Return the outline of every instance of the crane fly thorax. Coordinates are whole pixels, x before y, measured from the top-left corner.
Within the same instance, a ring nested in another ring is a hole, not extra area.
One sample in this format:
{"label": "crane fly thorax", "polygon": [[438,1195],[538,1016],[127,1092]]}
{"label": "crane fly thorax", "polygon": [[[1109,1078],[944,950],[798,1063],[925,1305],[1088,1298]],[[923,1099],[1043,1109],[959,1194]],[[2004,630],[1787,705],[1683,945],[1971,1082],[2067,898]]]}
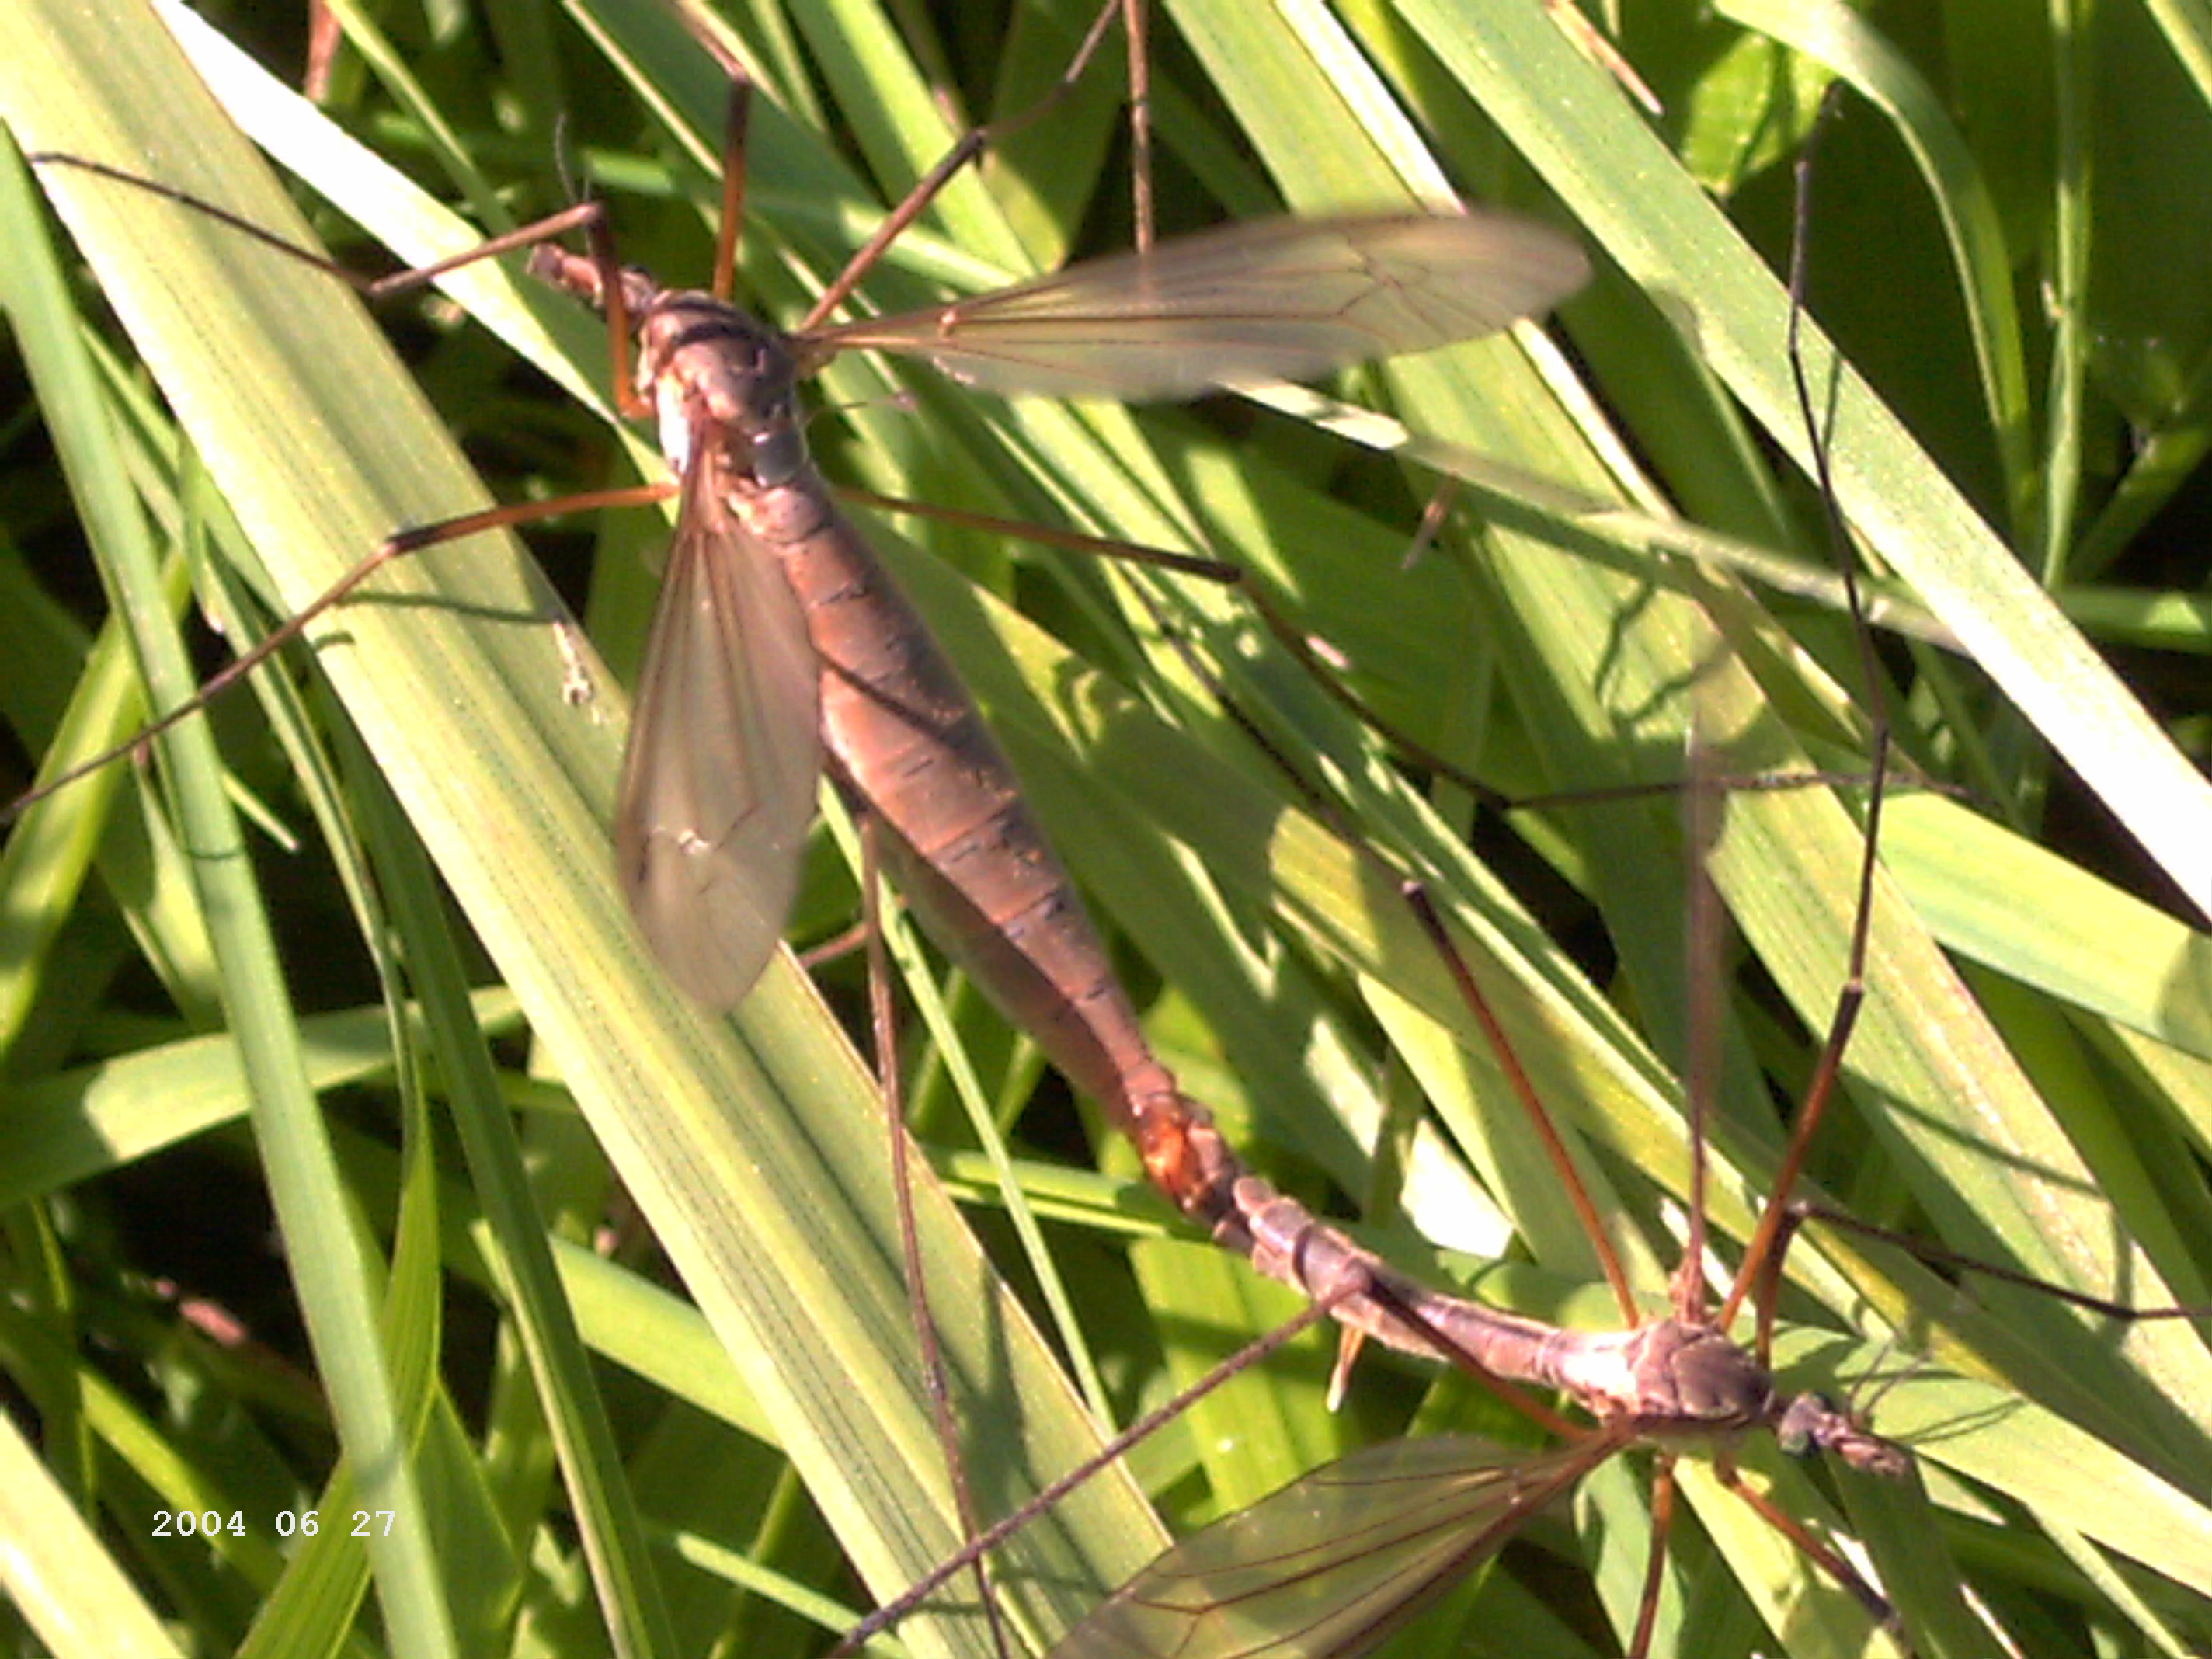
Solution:
{"label": "crane fly thorax", "polygon": [[1665,1421],[1679,1432],[1723,1434],[1764,1421],[1774,1394],[1771,1379],[1747,1355],[1712,1328],[1666,1318],[1627,1330],[1608,1333],[1560,1330],[1545,1340],[1542,1371],[1603,1421],[1630,1423]]}
{"label": "crane fly thorax", "polygon": [[1770,1421],[1776,1413],[1777,1391],[1770,1372],[1717,1328],[1671,1319],[1656,1322],[1636,1334],[1643,1340],[1635,1351],[1636,1414],[1676,1419],[1723,1433],[1751,1428]]}
{"label": "crane fly thorax", "polygon": [[638,388],[653,405],[664,455],[679,474],[687,467],[696,442],[720,444],[726,477],[771,486],[787,483],[806,465],[806,453],[796,397],[794,364],[781,339],[739,309],[700,291],[659,293],[638,317]]}
{"label": "crane fly thorax", "polygon": [[[769,488],[791,482],[808,464],[796,398],[797,365],[781,338],[747,313],[705,291],[663,289],[641,269],[623,267],[617,280],[636,343],[635,391],[653,406],[663,453],[674,472],[684,473],[699,441],[720,443],[725,479]],[[532,273],[604,311],[607,297],[601,267],[592,259],[547,243],[532,251],[528,267]]]}

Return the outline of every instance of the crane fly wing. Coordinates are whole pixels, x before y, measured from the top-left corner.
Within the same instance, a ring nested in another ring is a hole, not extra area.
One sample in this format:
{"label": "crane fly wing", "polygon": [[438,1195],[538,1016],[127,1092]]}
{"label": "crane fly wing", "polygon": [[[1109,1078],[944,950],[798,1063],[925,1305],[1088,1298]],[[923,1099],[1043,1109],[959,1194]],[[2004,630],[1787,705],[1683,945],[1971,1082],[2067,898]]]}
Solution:
{"label": "crane fly wing", "polygon": [[1476,1565],[1495,1554],[1522,1522],[1615,1448],[1601,1437],[1529,1456],[1464,1435],[1400,1440],[1359,1452],[1316,1471],[1173,1547],[1076,1626],[1054,1650],[1055,1659],[1353,1659],[1395,1631]]}
{"label": "crane fly wing", "polygon": [[742,528],[724,501],[715,447],[697,442],[684,476],[679,518],[650,635],[629,736],[615,830],[618,871],[639,928],[672,979],[696,1000],[717,1010],[732,1006],[752,987],[781,933],[797,884],[804,842],[814,813],[820,764],[817,667],[800,607],[775,556]]}
{"label": "crane fly wing", "polygon": [[1138,401],[1182,398],[1243,382],[1304,379],[1351,362],[1421,350],[1492,332],[1557,302],[1587,279],[1588,261],[1570,238],[1549,228],[1509,216],[1469,215],[1286,218],[1231,225],[1139,252],[1080,263],[1056,275],[927,311],[839,325],[809,336],[801,347],[817,361],[843,348],[869,347],[923,356],[951,377],[993,392]]}

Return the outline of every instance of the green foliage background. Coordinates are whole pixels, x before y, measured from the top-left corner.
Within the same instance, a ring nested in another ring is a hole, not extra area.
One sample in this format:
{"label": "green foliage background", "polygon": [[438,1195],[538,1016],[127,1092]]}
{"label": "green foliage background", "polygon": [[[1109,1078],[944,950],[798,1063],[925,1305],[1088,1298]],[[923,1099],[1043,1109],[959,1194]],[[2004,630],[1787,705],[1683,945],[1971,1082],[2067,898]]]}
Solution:
{"label": "green foliage background", "polygon": [[[1178,1],[1160,21],[1158,106],[1169,227],[1462,194],[1536,210],[1574,229],[1604,268],[1562,324],[1345,378],[1416,434],[1405,453],[1462,476],[1461,507],[1438,546],[1404,569],[1430,474],[1309,410],[1008,406],[866,362],[824,376],[814,439],[838,475],[887,491],[1243,560],[1346,662],[1354,685],[1425,742],[1518,794],[1680,778],[1692,704],[1725,773],[1866,765],[1864,698],[1795,460],[1807,437],[1787,391],[1788,164],[1839,75],[1860,95],[1821,150],[1812,310],[1840,495],[1881,574],[1903,744],[1939,793],[1894,803],[1867,1012],[1817,1156],[1825,1194],[1872,1218],[2140,1304],[2205,1301],[2210,811],[2199,749],[2209,30],[2196,10],[1637,7],[1622,21],[1666,112],[1642,116],[1534,7]],[[954,1538],[892,1247],[880,1119],[844,1028],[787,963],[731,1023],[702,1021],[658,980],[608,880],[605,826],[657,534],[648,517],[556,544],[591,647],[511,544],[424,558],[319,629],[317,659],[351,726],[226,709],[224,754],[166,745],[159,783],[120,769],[40,807],[0,860],[10,1294],[0,1325],[20,1412],[4,1448],[8,1588],[54,1651],[818,1652],[850,1609],[916,1577]],[[1567,807],[1482,829],[1450,787],[1419,787],[1228,596],[975,533],[901,522],[885,548],[951,641],[1193,1087],[1284,1182],[1348,1207],[1407,1263],[1559,1318],[1603,1323],[1591,1252],[1374,854],[1431,881],[1545,1098],[1567,1123],[1621,1250],[1660,1294],[1686,1185],[1678,802]],[[0,707],[39,750],[97,748],[140,723],[137,655],[118,627],[89,646],[53,592],[79,525],[142,620],[180,605],[188,568],[234,631],[294,610],[394,526],[647,465],[601,422],[604,343],[587,319],[495,268],[449,283],[450,301],[402,314],[405,361],[330,281],[175,207],[81,175],[10,171],[8,310],[52,450],[7,457],[10,649]],[[287,226],[244,127],[349,259],[402,261],[568,199],[562,158],[615,201],[626,256],[674,278],[705,269],[721,90],[692,39],[644,0],[336,9],[348,28],[326,120],[219,41],[289,66],[289,45],[211,9],[196,76],[150,12],[27,0],[0,21],[0,108],[24,149],[90,155]],[[1921,1456],[1929,1501],[1746,1452],[1752,1476],[1801,1513],[1864,1538],[1921,1653],[2201,1651],[2212,1586],[2203,1340],[1976,1284],[1817,1229],[1791,1256],[1784,1372],[1861,1398]],[[1095,1439],[1086,1391],[1119,1419],[1286,1310],[1180,1233],[1111,1145],[1070,1170],[1076,1124],[957,981],[907,1069],[917,1121],[1019,1285],[981,1256],[944,1189],[921,1198],[972,1479],[993,1514]],[[1072,6],[893,16],[861,3],[727,20],[757,106],[744,281],[788,319],[960,122],[947,112],[1025,108],[1085,21]],[[1412,1424],[1529,1435],[1456,1383],[1363,1365],[1346,1417],[1322,1409],[1317,1355],[1249,1378],[1031,1529],[1000,1566],[1018,1632],[1046,1644],[1179,1524],[1248,1501],[1319,1459]],[[1850,915],[1863,790],[1734,793],[1711,863],[1743,939],[1723,1011],[1713,1218],[1729,1251],[1765,1188],[1826,1021]],[[1126,242],[1113,66],[965,180],[871,278],[885,307],[987,286]],[[1642,1471],[1609,1469],[1486,1582],[1404,1640],[1474,1652],[1607,1652],[1626,1638],[1645,1557]],[[1880,1651],[1890,1640],[1708,1480],[1690,1485],[1656,1650]],[[258,1340],[211,1341],[177,1318],[191,1229],[173,1206],[201,1182],[235,1206],[266,1190],[283,1249],[254,1249],[213,1298]],[[1047,1251],[1026,1253],[954,1100],[1009,1132]],[[851,915],[851,884],[827,838],[799,922],[807,938]],[[959,1592],[902,1633],[918,1650],[988,1651]],[[330,853],[239,840],[232,799]],[[161,1511],[243,1521],[215,1543],[155,1535]],[[85,263],[36,256],[51,197]],[[639,1232],[594,1250],[618,1179]]]}

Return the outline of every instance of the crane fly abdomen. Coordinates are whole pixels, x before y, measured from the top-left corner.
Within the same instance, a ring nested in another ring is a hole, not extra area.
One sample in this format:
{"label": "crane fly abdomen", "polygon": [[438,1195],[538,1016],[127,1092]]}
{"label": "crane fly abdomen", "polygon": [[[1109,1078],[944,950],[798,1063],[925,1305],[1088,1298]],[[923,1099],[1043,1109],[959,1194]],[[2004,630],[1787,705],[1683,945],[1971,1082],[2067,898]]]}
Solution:
{"label": "crane fly abdomen", "polygon": [[[861,536],[803,483],[763,490],[734,489],[732,509],[779,558],[803,612],[818,661],[822,741],[833,775],[884,830],[902,889],[943,947],[955,955],[1077,1087],[1104,1103],[1126,1127],[1148,1094],[1175,1092],[1172,1079],[1155,1060],[1068,877],[1036,823],[1012,771],[952,666]],[[786,538],[783,532],[803,518],[815,521],[811,532]],[[808,495],[823,516],[797,511],[793,498]]]}

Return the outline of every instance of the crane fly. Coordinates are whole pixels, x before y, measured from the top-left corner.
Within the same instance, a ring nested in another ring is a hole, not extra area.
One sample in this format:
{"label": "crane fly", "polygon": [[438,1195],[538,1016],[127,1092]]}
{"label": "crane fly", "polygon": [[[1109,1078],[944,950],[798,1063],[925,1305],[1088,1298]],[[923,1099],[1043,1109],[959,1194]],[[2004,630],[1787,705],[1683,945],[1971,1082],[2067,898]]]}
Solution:
{"label": "crane fly", "polygon": [[[708,1006],[731,1006],[750,987],[781,935],[823,759],[890,832],[908,879],[956,909],[971,954],[995,948],[981,935],[1033,916],[1080,915],[963,690],[807,461],[794,382],[841,350],[868,348],[921,356],[950,376],[993,392],[1152,399],[1315,374],[1351,362],[1426,349],[1490,332],[1558,301],[1587,274],[1581,254],[1555,232],[1514,219],[1474,214],[1278,221],[1235,226],[918,313],[835,325],[781,340],[714,294],[665,289],[632,269],[609,287],[610,261],[540,247],[532,270],[628,320],[639,341],[631,411],[653,413],[681,507],[641,679],[615,829],[620,875],[644,933],[678,983]],[[998,988],[1033,1028],[1059,1018],[1044,998],[1081,999],[1104,962],[1085,926],[1066,966],[1037,958],[1038,984]],[[1046,1041],[1075,1081],[1107,1100],[1127,1095],[1119,1077]]]}
{"label": "crane fly", "polygon": [[[675,981],[708,1008],[732,1007],[752,986],[784,929],[825,750],[839,776],[938,877],[945,838],[990,819],[994,791],[1009,811],[997,867],[1012,873],[1042,852],[1012,781],[952,671],[835,501],[808,457],[795,384],[845,349],[885,350],[923,358],[947,375],[994,393],[1162,401],[1281,380],[1478,337],[1547,307],[1582,284],[1589,267],[1570,240],[1549,228],[1503,215],[1472,213],[1287,219],[1231,226],[944,306],[778,337],[715,293],[663,289],[643,272],[543,244],[532,255],[532,273],[610,311],[618,363],[627,360],[626,326],[636,330],[637,380],[617,389],[625,413],[653,415],[673,483],[609,494],[629,501],[673,494],[679,512],[638,689],[615,825],[620,877],[642,933]],[[284,639],[349,592],[386,559],[477,530],[575,508],[568,502],[492,510],[401,534],[285,626]],[[34,158],[143,186],[147,181],[65,155]],[[998,926],[1012,894],[968,896]],[[985,874],[990,849],[963,846],[953,855]],[[601,221],[587,208],[555,216],[563,228]],[[266,645],[224,672],[223,685],[262,659]],[[1053,903],[1074,903],[1054,866]]]}

